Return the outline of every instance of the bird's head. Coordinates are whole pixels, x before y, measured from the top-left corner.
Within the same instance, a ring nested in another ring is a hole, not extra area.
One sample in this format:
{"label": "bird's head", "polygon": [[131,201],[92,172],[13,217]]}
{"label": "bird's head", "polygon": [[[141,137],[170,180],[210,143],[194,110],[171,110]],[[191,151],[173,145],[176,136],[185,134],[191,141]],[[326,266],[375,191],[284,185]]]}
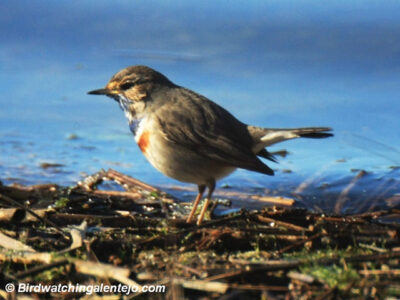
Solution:
{"label": "bird's head", "polygon": [[131,66],[121,70],[113,76],[104,88],[93,90],[87,93],[93,95],[105,95],[110,97],[117,101],[125,112],[129,118],[140,112],[137,110],[143,110],[147,101],[151,100],[151,93],[155,90],[166,86],[169,87],[175,86],[169,79],[162,74],[146,66]]}

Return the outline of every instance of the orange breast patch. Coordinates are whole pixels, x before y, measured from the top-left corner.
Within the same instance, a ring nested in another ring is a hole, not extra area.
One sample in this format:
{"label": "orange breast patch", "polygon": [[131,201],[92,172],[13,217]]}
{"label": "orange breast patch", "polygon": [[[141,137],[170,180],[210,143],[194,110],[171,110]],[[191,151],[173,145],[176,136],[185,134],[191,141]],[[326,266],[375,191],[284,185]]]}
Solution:
{"label": "orange breast patch", "polygon": [[140,136],[138,141],[138,145],[142,152],[145,153],[149,145],[149,133],[148,131],[144,131]]}

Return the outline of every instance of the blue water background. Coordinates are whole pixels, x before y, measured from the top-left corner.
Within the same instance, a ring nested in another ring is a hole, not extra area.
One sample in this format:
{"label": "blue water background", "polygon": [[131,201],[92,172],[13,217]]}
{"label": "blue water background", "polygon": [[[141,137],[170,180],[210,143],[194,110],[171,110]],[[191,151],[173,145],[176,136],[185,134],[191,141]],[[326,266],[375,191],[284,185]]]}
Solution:
{"label": "blue water background", "polygon": [[[115,102],[107,98],[87,95],[87,91],[104,86],[111,76],[120,69],[130,65],[141,64],[157,69],[176,83],[194,90],[221,104],[244,122],[265,127],[329,126],[334,128],[335,137],[323,140],[306,139],[291,141],[271,147],[270,151],[286,149],[291,153],[278,164],[269,164],[277,171],[275,178],[240,170],[220,182],[244,191],[269,192],[276,190],[289,195],[304,181],[310,181],[310,185],[303,193],[303,200],[308,207],[331,208],[361,169],[369,172],[351,187],[349,210],[374,208],[377,201],[398,197],[400,190],[399,170],[400,160],[400,1],[101,1],[16,1],[0,2],[0,180],[4,183],[18,182],[24,184],[51,182],[68,185],[101,168],[113,168],[153,184],[164,187],[182,184],[165,177],[149,165],[135,144],[124,116]],[[41,163],[57,163],[63,166],[43,169]]]}

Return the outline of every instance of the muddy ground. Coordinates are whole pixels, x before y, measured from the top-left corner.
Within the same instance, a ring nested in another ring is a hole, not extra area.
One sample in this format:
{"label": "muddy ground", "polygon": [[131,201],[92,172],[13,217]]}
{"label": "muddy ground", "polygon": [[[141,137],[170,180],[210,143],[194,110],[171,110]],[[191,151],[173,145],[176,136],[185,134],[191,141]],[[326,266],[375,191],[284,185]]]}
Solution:
{"label": "muddy ground", "polygon": [[[32,186],[0,185],[0,296],[6,299],[35,299],[42,298],[79,299],[148,299],[385,299],[400,299],[400,224],[400,208],[394,208],[355,215],[329,215],[312,213],[304,209],[291,208],[286,198],[261,210],[245,210],[222,216],[216,216],[211,212],[219,204],[215,202],[204,223],[199,226],[185,223],[185,217],[190,210],[190,204],[182,202],[152,186],[112,170],[98,172],[72,187],[62,187],[51,184]],[[103,287],[103,290],[62,291],[56,289],[48,291],[35,289],[39,284],[52,287],[62,285]],[[104,286],[114,287],[120,290],[105,290]],[[143,291],[143,287],[155,289],[151,292]],[[11,292],[10,283],[16,288]],[[130,287],[130,292],[121,289]]]}

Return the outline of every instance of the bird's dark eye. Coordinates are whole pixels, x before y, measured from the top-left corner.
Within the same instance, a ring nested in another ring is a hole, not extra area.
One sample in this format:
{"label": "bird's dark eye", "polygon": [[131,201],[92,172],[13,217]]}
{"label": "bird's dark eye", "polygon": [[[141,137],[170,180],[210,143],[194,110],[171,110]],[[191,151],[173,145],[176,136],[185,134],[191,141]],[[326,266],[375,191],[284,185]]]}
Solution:
{"label": "bird's dark eye", "polygon": [[135,84],[135,83],[131,81],[126,81],[128,82],[125,82],[120,85],[120,89],[122,90],[126,90],[134,86]]}

